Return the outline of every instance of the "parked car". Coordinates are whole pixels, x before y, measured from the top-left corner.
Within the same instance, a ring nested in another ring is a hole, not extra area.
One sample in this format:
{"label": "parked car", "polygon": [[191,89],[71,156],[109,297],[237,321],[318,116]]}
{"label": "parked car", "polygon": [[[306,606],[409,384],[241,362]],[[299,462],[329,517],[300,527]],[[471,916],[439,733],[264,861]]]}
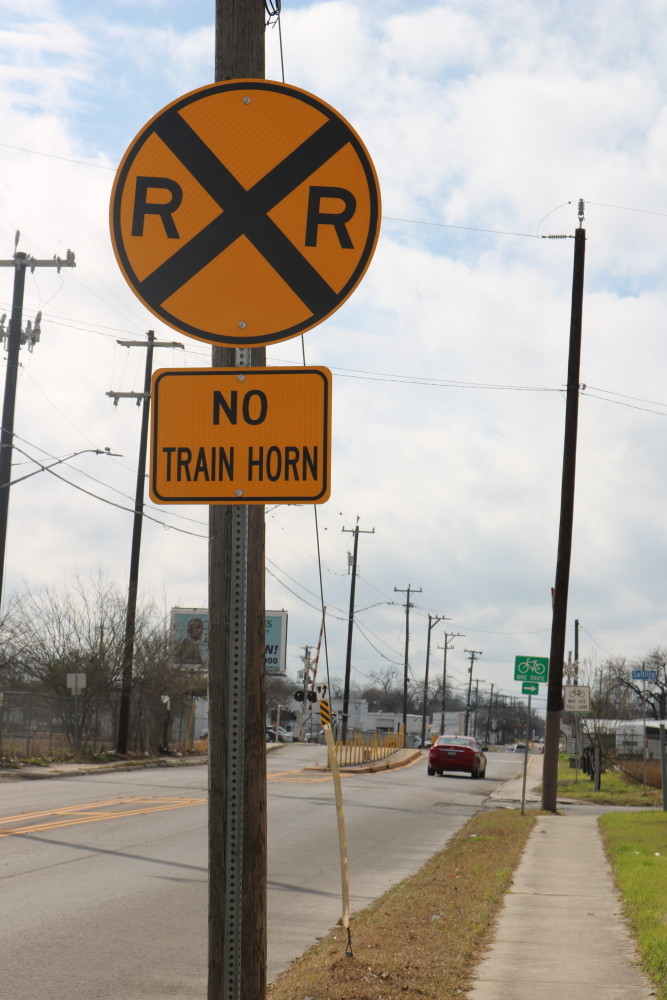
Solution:
{"label": "parked car", "polygon": [[[278,742],[287,743],[295,742],[293,734],[289,732],[282,727],[279,727],[278,736]],[[275,727],[267,727],[266,734],[267,742],[275,742],[276,736]]]}
{"label": "parked car", "polygon": [[446,771],[468,772],[473,779],[485,778],[487,762],[483,747],[475,737],[443,735],[438,738],[429,751],[427,772],[429,776],[441,775]]}

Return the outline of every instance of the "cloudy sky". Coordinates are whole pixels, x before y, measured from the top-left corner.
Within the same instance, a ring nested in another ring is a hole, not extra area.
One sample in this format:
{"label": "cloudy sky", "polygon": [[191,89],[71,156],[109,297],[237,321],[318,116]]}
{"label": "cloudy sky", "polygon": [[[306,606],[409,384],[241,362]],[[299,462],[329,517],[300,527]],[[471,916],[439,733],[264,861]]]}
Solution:
{"label": "cloudy sky", "polygon": [[[375,163],[382,193],[382,231],[373,261],[360,287],[333,317],[303,336],[268,348],[268,364],[324,364],[334,373],[332,495],[324,506],[267,508],[267,607],[289,611],[288,671],[296,673],[303,646],[317,644],[321,616],[316,524],[319,529],[330,672],[342,677],[346,646],[352,530],[359,519],[360,535],[353,682],[393,668],[402,676],[405,635],[405,589],[414,588],[409,661],[415,679],[424,675],[428,614],[448,616],[431,633],[432,670],[440,669],[445,631],[459,633],[447,664],[456,683],[466,684],[467,650],[481,651],[474,676],[484,688],[518,695],[512,667],[516,654],[548,655],[557,540],[573,251],[571,236],[577,226],[577,199],[584,198],[587,245],[576,506],[566,650],[573,649],[575,617],[581,622],[580,655],[600,661],[608,655],[638,656],[667,641],[665,495],[667,187],[667,22],[658,0],[504,0],[495,4],[476,0],[284,0],[281,26],[285,81],[315,94],[339,110],[361,135]],[[0,258],[11,261],[17,230],[20,249],[42,260],[74,250],[76,270],[37,269],[27,277],[24,320],[42,311],[42,339],[32,352],[22,349],[16,412],[15,479],[72,452],[108,447],[121,458],[82,453],[52,475],[41,471],[12,488],[5,576],[7,593],[102,574],[127,587],[141,410],[125,398],[115,407],[106,392],[141,392],[146,351],[116,344],[155,329],[158,341],[182,342],[184,349],[156,348],[156,367],[200,367],[210,364],[210,348],[157,322],[128,288],[112,255],[107,209],[115,170],[137,131],[168,102],[213,80],[215,0],[111,0],[102,6],[83,0],[1,0]],[[207,605],[207,508],[148,505],[143,537],[140,590],[164,608]],[[267,77],[281,80],[280,35],[274,25],[266,35]],[[13,268],[0,269],[0,312],[11,310]]]}

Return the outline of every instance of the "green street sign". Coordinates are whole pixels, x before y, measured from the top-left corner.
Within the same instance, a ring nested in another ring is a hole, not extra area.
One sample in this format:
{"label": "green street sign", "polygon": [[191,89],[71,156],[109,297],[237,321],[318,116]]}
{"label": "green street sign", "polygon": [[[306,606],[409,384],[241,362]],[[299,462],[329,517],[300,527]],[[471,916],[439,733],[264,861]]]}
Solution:
{"label": "green street sign", "polygon": [[549,657],[533,657],[532,656],[515,656],[515,670],[514,679],[518,681],[546,683],[548,678]]}
{"label": "green street sign", "polygon": [[534,695],[539,694],[539,682],[523,682],[522,687],[522,693],[525,694]]}

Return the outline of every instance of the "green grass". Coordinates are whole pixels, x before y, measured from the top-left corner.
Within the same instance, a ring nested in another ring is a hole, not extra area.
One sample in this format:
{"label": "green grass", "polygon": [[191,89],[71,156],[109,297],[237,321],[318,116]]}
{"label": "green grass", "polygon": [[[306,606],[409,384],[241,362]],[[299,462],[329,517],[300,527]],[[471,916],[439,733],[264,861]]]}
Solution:
{"label": "green grass", "polygon": [[667,813],[661,812],[608,813],[600,817],[600,826],[607,851],[619,889],[624,899],[624,908],[642,956],[643,969],[656,986],[658,1000],[667,1000]]}
{"label": "green grass", "polygon": [[559,757],[558,780],[558,795],[562,798],[570,798],[595,803],[639,807],[662,807],[662,794],[661,789],[646,786],[633,780],[619,771],[608,771],[601,774],[600,791],[595,793],[593,780],[580,769],[576,780],[577,771],[569,767],[568,756],[562,753]]}

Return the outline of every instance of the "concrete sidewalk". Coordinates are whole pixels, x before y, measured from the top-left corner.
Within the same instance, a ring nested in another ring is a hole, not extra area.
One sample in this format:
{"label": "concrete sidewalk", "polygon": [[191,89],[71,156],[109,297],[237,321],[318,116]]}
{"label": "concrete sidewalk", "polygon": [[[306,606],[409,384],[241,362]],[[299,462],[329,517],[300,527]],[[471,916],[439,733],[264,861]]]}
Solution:
{"label": "concrete sidewalk", "polygon": [[[623,918],[621,904],[604,851],[596,815],[578,815],[571,805],[562,806],[563,814],[539,816],[500,912],[492,946],[477,968],[474,985],[467,1000],[645,1000],[655,996],[655,990],[640,971],[633,942]],[[541,798],[536,787],[541,781],[542,756],[530,757],[525,800],[533,809]],[[491,797],[498,800],[521,801],[521,776],[495,790]]]}

